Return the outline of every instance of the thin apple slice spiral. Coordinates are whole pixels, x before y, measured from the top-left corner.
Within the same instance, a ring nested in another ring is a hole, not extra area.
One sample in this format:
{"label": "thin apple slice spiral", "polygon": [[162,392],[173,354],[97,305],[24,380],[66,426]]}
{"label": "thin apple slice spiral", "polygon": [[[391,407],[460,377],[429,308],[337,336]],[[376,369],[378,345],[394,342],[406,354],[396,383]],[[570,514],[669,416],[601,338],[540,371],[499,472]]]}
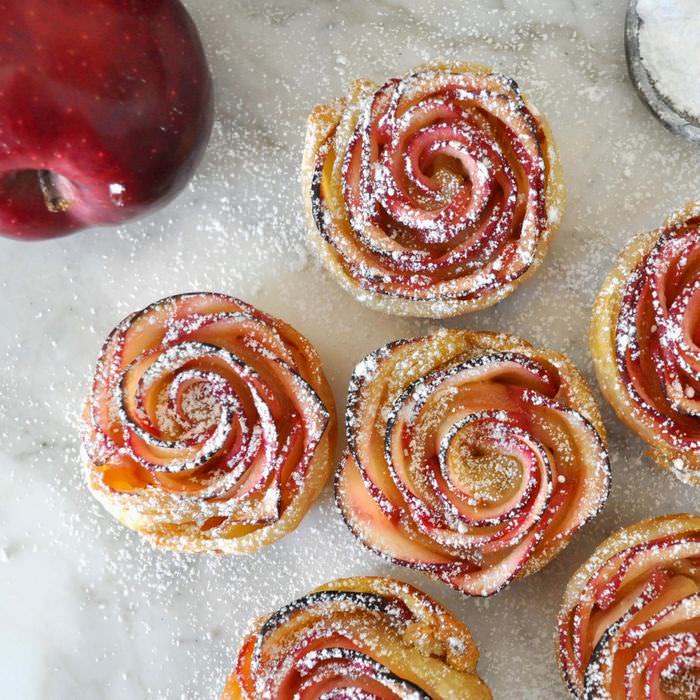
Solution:
{"label": "thin apple slice spiral", "polygon": [[367,81],[356,81],[345,99],[316,108],[310,117],[304,159],[303,177],[311,240],[328,266],[361,301],[393,313],[443,318],[488,306],[508,295],[520,281],[540,264],[550,238],[558,226],[564,199],[554,142],[541,116],[527,104],[514,81],[478,65],[433,65],[379,86]]}
{"label": "thin apple slice spiral", "polygon": [[241,647],[236,667],[222,695],[223,700],[490,700],[491,694],[477,674],[478,651],[467,628],[427,595],[409,585],[391,579],[365,577],[340,580],[327,584],[260,621]]}
{"label": "thin apple slice spiral", "polygon": [[700,515],[674,515],[648,520],[617,532],[600,545],[586,564],[574,575],[567,589],[558,622],[559,658],[562,673],[572,697],[578,700],[696,700],[700,695]]}
{"label": "thin apple slice spiral", "polygon": [[582,377],[565,357],[510,336],[445,330],[431,336],[392,343],[373,352],[358,365],[351,380],[346,417],[348,444],[336,477],[337,502],[349,527],[366,546],[399,564],[421,570],[467,594],[486,596],[497,592],[515,578],[535,572],[555,556],[582,525],[599,511],[608,494],[609,474],[606,440],[599,412]]}
{"label": "thin apple slice spiral", "polygon": [[602,390],[620,417],[652,447],[651,456],[663,467],[685,482],[700,486],[700,205],[693,205],[673,216],[662,229],[636,237],[625,249],[603,286],[597,300],[592,328],[592,349]]}
{"label": "thin apple slice spiral", "polygon": [[84,413],[84,446],[87,482],[92,492],[116,518],[160,546],[189,551],[250,552],[294,529],[320,491],[331,470],[336,428],[334,402],[317,354],[309,342],[288,325],[240,301],[221,294],[205,293],[169,297],[127,317],[108,337],[100,357]]}

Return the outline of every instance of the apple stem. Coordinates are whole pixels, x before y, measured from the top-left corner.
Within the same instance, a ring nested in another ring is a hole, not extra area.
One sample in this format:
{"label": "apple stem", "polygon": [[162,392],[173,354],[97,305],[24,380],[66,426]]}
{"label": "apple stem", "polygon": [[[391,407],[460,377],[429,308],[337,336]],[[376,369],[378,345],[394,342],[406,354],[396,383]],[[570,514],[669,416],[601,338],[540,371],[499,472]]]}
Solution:
{"label": "apple stem", "polygon": [[47,209],[53,213],[61,213],[67,211],[70,206],[70,202],[59,193],[53,178],[51,171],[45,170],[39,170],[38,175],[39,183]]}

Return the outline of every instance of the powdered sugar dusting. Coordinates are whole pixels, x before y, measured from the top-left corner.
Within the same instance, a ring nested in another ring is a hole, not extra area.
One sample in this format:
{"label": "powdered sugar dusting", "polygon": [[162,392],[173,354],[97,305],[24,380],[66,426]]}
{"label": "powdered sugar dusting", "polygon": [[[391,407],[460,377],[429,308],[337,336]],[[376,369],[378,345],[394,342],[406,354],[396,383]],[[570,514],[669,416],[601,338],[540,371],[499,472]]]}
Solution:
{"label": "powdered sugar dusting", "polygon": [[334,510],[328,490],[294,535],[254,556],[234,559],[155,552],[105,514],[84,489],[78,467],[76,424],[99,345],[118,317],[169,294],[197,289],[219,290],[238,296],[293,324],[317,346],[341,407],[353,365],[368,352],[393,339],[428,333],[436,324],[388,317],[363,309],[319,269],[305,250],[302,200],[298,178],[305,121],[312,106],[342,94],[352,79],[363,75],[378,81],[440,57],[481,62],[512,76],[553,127],[570,195],[562,228],[543,267],[514,296],[490,310],[446,324],[456,327],[508,331],[567,353],[593,383],[586,335],[592,300],[615,255],[635,232],[654,229],[671,212],[698,195],[700,156],[683,141],[666,132],[645,109],[628,84],[621,39],[626,2],[499,0],[402,0],[311,3],[294,0],[188,0],[213,64],[217,88],[217,125],[202,169],[185,194],[160,214],[116,231],[91,232],[46,244],[27,246],[0,241],[6,264],[0,284],[3,332],[0,344],[0,485],[3,491],[1,546],[9,558],[0,568],[0,612],[12,645],[0,661],[0,677],[14,679],[17,697],[76,697],[88,691],[114,698],[209,700],[219,694],[244,631],[255,616],[266,614],[325,581],[349,574],[390,573],[422,586],[468,623],[481,650],[480,670],[497,698],[512,698],[516,686],[531,700],[565,699],[552,651],[554,620],[567,579],[604,536],[619,527],[651,515],[697,508],[697,494],[660,471],[643,455],[645,447],[603,407],[611,444],[613,491],[607,507],[546,570],[487,600],[467,600],[421,575],[392,567],[359,548]]}

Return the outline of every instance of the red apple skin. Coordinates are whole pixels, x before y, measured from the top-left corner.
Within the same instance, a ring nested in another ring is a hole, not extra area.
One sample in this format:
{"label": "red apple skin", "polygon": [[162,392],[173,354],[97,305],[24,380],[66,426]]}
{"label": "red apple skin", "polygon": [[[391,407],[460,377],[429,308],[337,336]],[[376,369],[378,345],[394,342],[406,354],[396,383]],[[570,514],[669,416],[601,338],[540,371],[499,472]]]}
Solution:
{"label": "red apple skin", "polygon": [[[212,124],[212,83],[204,51],[194,23],[179,0],[0,0],[0,234],[27,241],[60,236],[91,226],[116,225],[156,209],[174,197],[186,185],[206,147]],[[48,170],[55,206],[49,206],[38,174]]]}

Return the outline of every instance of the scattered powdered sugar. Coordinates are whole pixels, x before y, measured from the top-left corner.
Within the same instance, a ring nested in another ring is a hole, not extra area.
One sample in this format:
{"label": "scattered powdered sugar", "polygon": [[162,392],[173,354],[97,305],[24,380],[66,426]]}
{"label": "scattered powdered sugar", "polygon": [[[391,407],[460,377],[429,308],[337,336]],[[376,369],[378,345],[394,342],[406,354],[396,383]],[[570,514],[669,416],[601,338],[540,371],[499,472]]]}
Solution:
{"label": "scattered powdered sugar", "polygon": [[[552,650],[554,622],[566,581],[607,533],[651,515],[697,508],[697,494],[653,466],[640,443],[601,402],[611,443],[613,490],[608,505],[546,569],[488,600],[470,600],[415,572],[388,565],[358,546],[336,513],[329,487],[295,533],[252,557],[195,556],[155,551],[108,516],[86,491],[79,470],[77,423],[93,365],[105,335],[124,314],[172,293],[201,289],[235,294],[294,325],[318,347],[342,414],[351,369],[368,353],[388,341],[427,333],[436,323],[386,317],[363,308],[322,271],[307,252],[298,175],[305,121],[312,105],[343,94],[352,78],[367,76],[379,81],[440,57],[484,62],[511,76],[553,126],[569,191],[563,226],[539,272],[506,301],[487,311],[447,322],[447,326],[512,332],[568,354],[593,382],[587,339],[591,302],[617,253],[634,233],[658,227],[666,215],[697,194],[700,166],[699,152],[663,130],[628,87],[621,39],[626,2],[587,3],[478,0],[301,3],[284,0],[189,0],[204,37],[217,83],[217,121],[210,148],[198,175],[181,197],[160,213],[132,225],[30,246],[0,241],[7,260],[0,285],[3,332],[0,348],[0,486],[3,492],[2,546],[9,556],[0,576],[0,609],[6,633],[38,661],[30,671],[9,669],[51,697],[77,697],[91,687],[111,698],[208,700],[218,696],[243,634],[256,616],[267,614],[329,579],[352,574],[387,573],[420,586],[446,605],[469,626],[481,650],[479,669],[498,698],[565,699]],[[6,663],[19,664],[22,658],[9,654]]]}
{"label": "scattered powdered sugar", "polygon": [[641,20],[639,35],[639,48],[642,61],[658,91],[674,105],[696,119],[700,119],[700,82],[698,78],[700,71],[700,4],[695,0],[638,0],[637,12]]}

